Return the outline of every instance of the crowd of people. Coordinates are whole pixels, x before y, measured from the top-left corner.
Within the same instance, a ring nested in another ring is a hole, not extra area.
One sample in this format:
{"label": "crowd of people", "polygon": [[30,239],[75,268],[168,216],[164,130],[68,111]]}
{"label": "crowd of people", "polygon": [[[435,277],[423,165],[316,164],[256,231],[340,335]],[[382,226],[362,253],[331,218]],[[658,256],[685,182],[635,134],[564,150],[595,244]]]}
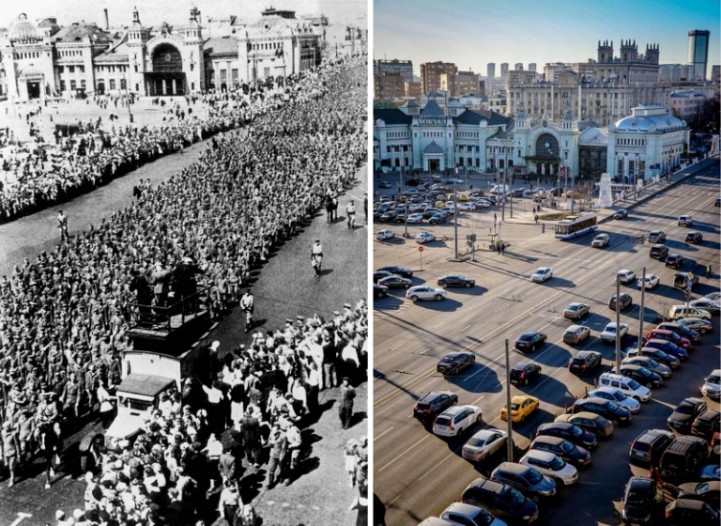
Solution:
{"label": "crowd of people", "polygon": [[[337,195],[350,184],[366,156],[366,70],[363,58],[349,58],[301,75],[280,99],[258,103],[271,112],[257,110],[251,125],[238,131],[218,134],[198,161],[159,186],[144,185],[132,205],[84,231],[73,235],[31,262],[26,260],[0,279],[0,376],[3,426],[20,435],[23,419],[37,419],[40,405],[53,408],[63,435],[83,413],[99,411],[121,380],[121,355],[133,347],[127,332],[137,309],[138,291],[130,286],[139,275],[150,281],[157,266],[173,268],[180,262],[190,262],[197,268],[199,289],[208,291],[204,301],[216,315],[234,302],[252,267],[264,261],[275,244],[292,235],[321,207],[328,195]],[[258,332],[251,346],[229,354],[210,384],[169,395],[167,406],[153,413],[142,439],[96,458],[99,471],[89,478],[86,503],[101,516],[123,517],[121,524],[156,524],[160,515],[178,513],[183,521],[213,482],[202,466],[229,453],[216,445],[221,434],[240,428],[242,451],[254,466],[268,462],[268,486],[295,477],[293,426],[301,425],[306,415],[318,414],[317,391],[362,379],[367,363],[365,303],[338,313],[327,324],[317,317],[264,336]],[[248,118],[248,110],[229,95],[211,95],[218,129],[235,127]],[[39,438],[31,430],[25,453],[31,456]],[[56,455],[48,454],[48,488],[52,482]],[[247,435],[254,425],[248,419],[258,421],[258,441]],[[264,442],[271,445],[268,461],[257,446]],[[135,131],[129,131],[127,147],[138,139]],[[228,284],[236,283],[235,296],[228,294]],[[159,139],[167,141],[167,132],[156,130]],[[192,495],[183,500],[185,486]],[[23,462],[21,446],[16,459]]]}
{"label": "crowd of people", "polygon": [[[181,151],[184,147],[220,132],[234,129],[296,98],[299,89],[307,86],[307,77],[290,77],[285,86],[262,85],[246,86],[223,92],[214,92],[186,97],[187,102],[199,103],[208,108],[202,116],[191,107],[183,109],[178,102],[168,105],[162,126],[112,126],[112,117],[110,129],[103,125],[101,118],[86,122],[76,122],[71,125],[57,126],[54,132],[56,145],[45,144],[28,112],[25,117],[37,142],[11,149],[0,161],[0,170],[12,174],[10,179],[0,183],[0,221],[7,221],[45,208],[91,190],[142,165],[166,154]],[[107,107],[108,97],[101,97],[94,103],[101,107]],[[13,136],[8,127],[2,136],[6,140]]]}

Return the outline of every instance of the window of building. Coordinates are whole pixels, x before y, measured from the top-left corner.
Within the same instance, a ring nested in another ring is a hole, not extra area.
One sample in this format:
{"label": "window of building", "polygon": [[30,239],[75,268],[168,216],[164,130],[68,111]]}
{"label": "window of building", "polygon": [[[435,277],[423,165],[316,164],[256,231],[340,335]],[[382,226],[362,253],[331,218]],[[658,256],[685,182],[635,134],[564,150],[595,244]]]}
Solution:
{"label": "window of building", "polygon": [[126,90],[127,88],[127,86],[126,79],[121,79],[120,82],[120,89],[122,90]]}
{"label": "window of building", "polygon": [[75,72],[75,67],[71,65],[69,66],[68,67],[68,72],[72,74],[73,73]]}
{"label": "window of building", "polygon": [[80,73],[84,73],[85,71],[85,69],[83,65],[79,65],[78,68],[78,72]]}
{"label": "window of building", "polygon": [[60,83],[60,87],[61,91],[66,91],[66,81],[61,79]]}
{"label": "window of building", "polygon": [[59,74],[63,74],[64,72],[64,66],[60,65],[59,67],[58,65],[58,72]]}
{"label": "window of building", "polygon": [[83,79],[80,81],[81,89],[85,90],[86,88],[86,81],[87,80]]}
{"label": "window of building", "polygon": [[116,80],[112,78],[109,81],[109,89],[111,90],[115,90],[116,88]]}
{"label": "window of building", "polygon": [[225,69],[221,69],[220,72],[220,81],[222,82],[226,82],[227,78],[227,72]]}
{"label": "window of building", "polygon": [[75,80],[71,80],[70,83],[70,89],[72,90],[76,90],[77,85]]}

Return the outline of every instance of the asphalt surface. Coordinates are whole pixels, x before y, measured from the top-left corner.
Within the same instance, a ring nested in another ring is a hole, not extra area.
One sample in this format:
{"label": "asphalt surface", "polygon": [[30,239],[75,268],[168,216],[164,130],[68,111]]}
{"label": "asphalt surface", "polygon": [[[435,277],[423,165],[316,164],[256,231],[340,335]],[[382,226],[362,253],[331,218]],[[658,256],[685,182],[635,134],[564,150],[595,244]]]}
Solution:
{"label": "asphalt surface", "polygon": [[[354,303],[367,296],[367,249],[368,231],[362,211],[362,202],[367,186],[367,168],[363,166],[357,170],[356,184],[339,197],[339,221],[328,225],[324,212],[320,213],[295,236],[274,251],[262,268],[253,272],[251,287],[256,299],[256,330],[271,330],[283,325],[285,319],[318,314],[327,319],[346,302]],[[250,473],[251,479],[243,496],[247,503],[252,502],[267,524],[355,524],[357,512],[347,509],[358,492],[349,486],[343,463],[343,447],[348,439],[368,435],[367,384],[358,385],[353,426],[346,430],[341,429],[334,403],[337,394],[334,389],[321,393],[320,401],[328,407],[318,422],[303,431],[307,446],[301,476],[289,486],[265,491],[261,488],[264,472]],[[59,240],[55,220],[59,209],[64,210],[69,219],[69,234],[78,233],[127,205],[132,199],[132,188],[140,178],[159,184],[195,160],[205,144],[201,143],[186,149],[184,154],[174,154],[161,159],[72,201],[0,226],[0,274],[6,274],[25,257],[32,261],[40,252],[52,249]],[[24,524],[52,524],[57,508],[71,514],[74,508],[82,506],[85,483],[76,479],[80,474],[70,461],[50,490],[43,489],[44,480],[38,463],[12,488],[0,484],[0,524],[9,524],[17,519]],[[221,342],[221,354],[248,340],[241,313],[236,309],[225,317],[208,337]],[[324,244],[324,271],[321,278],[315,278],[310,263],[310,246],[316,238]],[[350,231],[343,220],[345,205],[354,198],[358,209],[356,228]],[[84,434],[82,430],[65,440],[69,449]],[[208,499],[208,506],[216,506],[216,495]],[[32,517],[20,517],[17,513],[28,513]]]}
{"label": "asphalt surface", "polygon": [[[374,303],[374,490],[386,509],[386,524],[413,526],[428,516],[439,515],[451,502],[458,501],[467,484],[482,474],[487,476],[505,454],[476,466],[461,458],[460,449],[471,432],[486,426],[506,429],[498,414],[506,399],[504,340],[508,338],[511,350],[520,333],[536,329],[549,335],[547,345],[526,356],[510,350],[510,364],[529,359],[542,365],[543,375],[536,383],[520,389],[512,386],[512,394],[526,393],[541,399],[540,409],[523,424],[513,426],[516,455],[528,446],[538,425],[564,412],[564,407],[593,386],[593,377],[581,378],[570,374],[566,364],[576,350],[562,342],[562,333],[572,322],[561,317],[565,305],[577,300],[591,305],[591,314],[581,322],[591,328],[592,337],[577,348],[599,350],[603,356],[602,371],[612,368],[615,348],[602,344],[597,336],[616,315],[605,305],[615,290],[615,271],[625,268],[659,274],[662,284],[645,295],[644,331],[673,304],[683,302],[683,294],[672,286],[673,270],[648,257],[649,243],[641,244],[641,235],[658,228],[667,231],[669,248],[692,260],[683,270],[693,270],[702,276],[693,296],[719,290],[718,274],[707,280],[703,270],[708,263],[719,269],[719,209],[712,206],[719,193],[718,159],[711,166],[632,207],[627,221],[602,221],[598,231],[610,234],[611,242],[607,249],[591,249],[589,235],[568,243],[554,240],[551,223],[534,225],[528,200],[516,200],[513,220],[507,219],[502,225],[503,239],[511,244],[503,255],[489,251],[482,241],[474,259],[455,260],[453,225],[427,227],[440,239],[424,247],[422,266],[416,242],[401,237],[385,242],[373,241],[374,269],[389,263],[406,265],[415,271],[414,284],[434,283],[444,273],[457,272],[476,279],[476,288],[448,290],[448,300],[413,304],[399,291]],[[614,438],[598,446],[590,468],[581,471],[579,484],[564,489],[554,502],[542,502],[539,524],[570,525],[620,524],[619,501],[631,470],[626,459],[629,444],[644,428],[662,427],[673,406],[685,396],[698,395],[703,376],[719,365],[718,333],[705,337],[704,344],[692,351],[691,358],[641,410],[628,427],[617,429]],[[411,416],[414,401],[428,391],[451,390],[459,395],[459,404],[473,404],[481,407],[484,421],[462,438],[446,440],[434,436]],[[476,354],[476,366],[446,380],[435,371],[436,362],[445,352],[467,350]],[[484,211],[464,213],[458,237],[462,248],[467,234],[493,231],[493,214],[502,217],[498,207]],[[632,326],[627,345],[633,345],[639,332],[640,292],[636,287],[623,287],[633,298],[635,306],[622,313],[621,320]],[[683,242],[687,229],[676,226],[677,216],[692,213],[696,221],[693,229],[703,232],[704,242],[698,247]],[[539,266],[552,266],[554,279],[542,284],[531,283],[527,277]],[[400,236],[404,226],[379,224],[374,229],[391,228]],[[408,226],[412,236],[421,229],[417,226]]]}

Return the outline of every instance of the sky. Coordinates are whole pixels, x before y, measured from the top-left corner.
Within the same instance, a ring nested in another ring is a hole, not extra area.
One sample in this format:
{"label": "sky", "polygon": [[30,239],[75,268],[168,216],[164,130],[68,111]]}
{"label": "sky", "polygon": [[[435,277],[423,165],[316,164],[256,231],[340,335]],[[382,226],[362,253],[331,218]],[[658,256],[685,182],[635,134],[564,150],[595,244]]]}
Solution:
{"label": "sky", "polygon": [[507,62],[513,70],[515,63],[537,63],[537,71],[542,72],[544,64],[555,62],[584,62],[590,58],[596,59],[598,40],[613,40],[614,55],[618,57],[621,40],[635,40],[640,53],[645,53],[646,44],[659,44],[660,64],[687,63],[689,29],[710,30],[709,64],[720,64],[720,0],[511,0],[374,0],[373,58],[412,60],[415,74],[420,73],[420,63],[438,61],[454,62],[460,70],[470,69],[485,76],[487,63],[496,62],[496,76],[500,76],[500,63]]}
{"label": "sky", "polygon": [[201,10],[201,18],[236,15],[242,18],[255,19],[259,17],[261,11],[268,7],[295,10],[297,16],[322,13],[328,17],[331,24],[336,23],[366,27],[368,23],[366,0],[149,0],[26,0],[16,3],[11,0],[1,0],[0,5],[0,27],[8,27],[10,21],[16,19],[20,13],[26,13],[29,20],[36,20],[48,17],[57,17],[60,26],[78,21],[95,22],[104,27],[104,11],[107,7],[111,26],[131,25],[133,8],[137,5],[141,22],[148,26],[158,25],[164,21],[172,25],[188,22],[191,7],[195,5]]}

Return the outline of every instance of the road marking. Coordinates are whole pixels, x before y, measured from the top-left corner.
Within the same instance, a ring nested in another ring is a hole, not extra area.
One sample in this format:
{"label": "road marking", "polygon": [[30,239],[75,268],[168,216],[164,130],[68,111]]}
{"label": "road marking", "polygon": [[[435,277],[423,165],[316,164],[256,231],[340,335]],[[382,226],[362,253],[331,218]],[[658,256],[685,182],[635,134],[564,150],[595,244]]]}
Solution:
{"label": "road marking", "polygon": [[26,518],[31,518],[32,514],[27,513],[23,512],[18,512],[18,518],[13,521],[10,526],[16,526]]}
{"label": "road marking", "polygon": [[428,432],[424,437],[419,440],[414,444],[407,448],[404,452],[392,459],[382,467],[379,469],[379,473],[383,471],[392,464],[408,453],[417,446],[431,436],[435,436],[429,433]]}
{"label": "road marking", "polygon": [[374,439],[374,440],[378,440],[379,439],[383,436],[395,428],[393,427],[391,427],[379,435],[375,436]]}

